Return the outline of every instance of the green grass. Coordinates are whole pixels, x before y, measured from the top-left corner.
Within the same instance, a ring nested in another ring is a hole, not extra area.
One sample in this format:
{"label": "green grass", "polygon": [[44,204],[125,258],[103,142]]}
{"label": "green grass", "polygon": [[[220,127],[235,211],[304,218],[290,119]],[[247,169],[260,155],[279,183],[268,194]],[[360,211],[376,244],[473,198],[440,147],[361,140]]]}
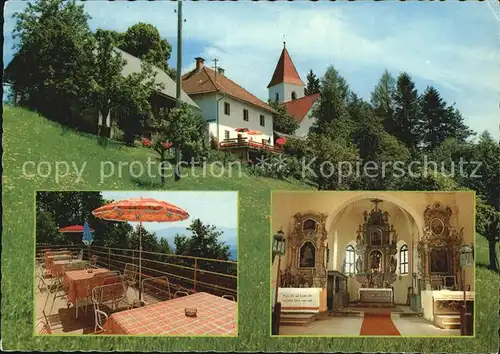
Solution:
{"label": "green grass", "polygon": [[[105,337],[33,337],[33,288],[32,283],[34,239],[34,190],[131,190],[162,189],[158,178],[142,178],[138,180],[125,171],[122,176],[109,179],[101,183],[99,175],[101,161],[126,162],[143,161],[156,156],[145,148],[130,148],[116,145],[105,147],[98,145],[96,139],[61,127],[25,110],[17,108],[4,108],[3,216],[2,299],[2,342],[5,350],[77,350],[176,351],[337,351],[396,352],[405,351],[428,352],[493,352],[498,346],[498,274],[479,267],[476,274],[477,304],[476,314],[477,338],[438,339],[330,338],[271,338],[269,334],[269,238],[270,230],[269,221],[270,189],[299,189],[308,188],[297,184],[256,177],[187,177],[175,183],[170,177],[164,190],[240,190],[239,267],[239,338]],[[87,163],[82,180],[75,184],[76,173],[69,174],[56,183],[53,177],[35,178],[22,175],[24,161],[49,162],[61,161]],[[478,257],[485,257],[487,244],[482,236],[477,236]]]}

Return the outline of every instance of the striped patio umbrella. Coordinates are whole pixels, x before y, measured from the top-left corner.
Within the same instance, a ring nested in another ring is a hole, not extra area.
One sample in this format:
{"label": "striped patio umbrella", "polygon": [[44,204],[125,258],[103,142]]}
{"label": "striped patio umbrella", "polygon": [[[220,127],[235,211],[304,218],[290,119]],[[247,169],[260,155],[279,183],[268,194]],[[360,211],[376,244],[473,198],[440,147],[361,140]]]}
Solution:
{"label": "striped patio umbrella", "polygon": [[[92,213],[95,217],[113,221],[127,221],[140,223],[139,234],[139,283],[141,285],[142,259],[142,238],[141,231],[143,222],[172,222],[181,221],[186,219],[190,216],[186,211],[174,205],[151,198],[133,198],[125,200],[116,201],[93,210]],[[141,290],[139,284],[139,297],[141,298]]]}

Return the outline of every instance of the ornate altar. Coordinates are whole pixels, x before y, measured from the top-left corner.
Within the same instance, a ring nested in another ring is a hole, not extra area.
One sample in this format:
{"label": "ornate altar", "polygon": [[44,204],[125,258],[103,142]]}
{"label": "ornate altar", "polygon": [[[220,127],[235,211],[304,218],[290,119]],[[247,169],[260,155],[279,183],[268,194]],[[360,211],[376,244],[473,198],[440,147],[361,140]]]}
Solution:
{"label": "ornate altar", "polygon": [[438,202],[432,205],[428,205],[424,212],[424,237],[419,241],[417,249],[419,254],[419,269],[425,288],[429,287],[436,290],[453,287],[447,284],[450,278],[453,284],[456,284],[459,250],[463,240],[462,230],[459,232],[449,223],[453,212],[449,206],[445,206]]}
{"label": "ornate altar", "polygon": [[[378,199],[371,200],[375,207],[368,213],[366,210],[363,214],[363,223],[359,225],[357,232],[356,257],[356,279],[361,285],[362,289],[371,289],[375,288],[382,289],[390,289],[396,278],[397,260],[395,256],[397,253],[397,233],[393,226],[389,221],[389,215],[387,211],[382,211],[377,205],[384,201]],[[389,297],[385,292],[380,295],[381,298],[392,298],[392,291]],[[370,297],[376,296],[374,292],[370,292]]]}
{"label": "ornate altar", "polygon": [[299,213],[294,216],[294,222],[292,231],[287,240],[288,266],[281,275],[281,287],[306,287],[325,288],[327,279],[326,264],[326,251],[325,242],[327,238],[327,233],[325,227],[326,215],[321,213]]}

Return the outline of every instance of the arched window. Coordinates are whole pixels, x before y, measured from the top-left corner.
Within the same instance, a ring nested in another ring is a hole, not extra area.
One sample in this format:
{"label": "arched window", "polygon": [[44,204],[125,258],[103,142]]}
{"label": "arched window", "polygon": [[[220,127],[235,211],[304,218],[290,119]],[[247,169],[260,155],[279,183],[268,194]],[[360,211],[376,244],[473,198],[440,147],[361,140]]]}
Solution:
{"label": "arched window", "polygon": [[275,96],[275,101],[279,101],[279,93],[276,93]]}
{"label": "arched window", "polygon": [[407,245],[403,245],[400,249],[399,259],[400,267],[400,274],[403,275],[408,274],[408,263],[409,265],[408,258],[408,247]]}
{"label": "arched window", "polygon": [[296,98],[296,93],[294,90],[291,94],[292,101],[293,99],[294,101],[297,97]]}
{"label": "arched window", "polygon": [[353,246],[349,244],[346,248],[346,254],[345,269],[345,273],[355,274],[355,251]]}

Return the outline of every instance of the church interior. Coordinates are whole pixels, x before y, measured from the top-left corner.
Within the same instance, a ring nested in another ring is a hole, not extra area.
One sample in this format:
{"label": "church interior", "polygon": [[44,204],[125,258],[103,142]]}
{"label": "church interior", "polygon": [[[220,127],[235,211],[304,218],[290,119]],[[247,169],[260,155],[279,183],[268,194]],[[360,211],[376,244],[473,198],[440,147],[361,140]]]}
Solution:
{"label": "church interior", "polygon": [[272,196],[272,295],[273,335],[370,336],[471,336],[474,332],[474,265],[475,197],[474,192],[309,192],[275,191]]}

